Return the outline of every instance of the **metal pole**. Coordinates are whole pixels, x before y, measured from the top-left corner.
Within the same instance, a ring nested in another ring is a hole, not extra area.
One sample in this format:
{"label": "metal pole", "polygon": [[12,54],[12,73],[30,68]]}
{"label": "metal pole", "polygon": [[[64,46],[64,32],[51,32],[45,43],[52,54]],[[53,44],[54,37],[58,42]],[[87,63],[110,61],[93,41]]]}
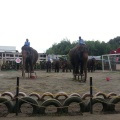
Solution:
{"label": "metal pole", "polygon": [[90,77],[90,113],[92,114],[93,113],[92,100],[93,95],[92,92],[92,77]]}
{"label": "metal pole", "polygon": [[18,101],[19,89],[19,77],[17,77],[17,81],[16,94],[16,116],[18,116],[18,111],[19,105]]}
{"label": "metal pole", "polygon": [[103,55],[102,56],[102,69],[104,73],[104,66]]}
{"label": "metal pole", "polygon": [[111,64],[109,56],[108,56],[109,68],[112,72]]}

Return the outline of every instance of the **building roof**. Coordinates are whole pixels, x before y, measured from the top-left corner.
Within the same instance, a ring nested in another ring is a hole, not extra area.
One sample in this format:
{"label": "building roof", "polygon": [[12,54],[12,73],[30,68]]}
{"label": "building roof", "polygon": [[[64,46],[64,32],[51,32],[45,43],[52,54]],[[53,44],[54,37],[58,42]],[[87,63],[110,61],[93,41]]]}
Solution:
{"label": "building roof", "polygon": [[15,52],[16,51],[16,47],[14,46],[0,46],[0,52]]}

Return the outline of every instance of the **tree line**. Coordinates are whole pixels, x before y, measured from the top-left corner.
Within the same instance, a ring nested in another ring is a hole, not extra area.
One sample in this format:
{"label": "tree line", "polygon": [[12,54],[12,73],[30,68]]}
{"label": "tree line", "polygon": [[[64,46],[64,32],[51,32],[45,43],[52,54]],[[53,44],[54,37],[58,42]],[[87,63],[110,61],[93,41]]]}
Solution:
{"label": "tree line", "polygon": [[[88,40],[86,41],[85,42],[88,47],[89,51],[89,55],[94,56],[100,56],[104,54],[109,54],[111,50],[115,50],[120,47],[120,38],[118,35],[118,37],[111,39],[107,42],[105,43],[104,41],[100,42],[99,40],[93,41]],[[67,39],[60,40],[62,41],[59,43],[54,43],[50,48],[46,50],[46,54],[50,54],[63,55],[67,55],[69,52],[69,50],[78,44],[78,41],[74,41],[71,43],[69,39],[65,38]]]}

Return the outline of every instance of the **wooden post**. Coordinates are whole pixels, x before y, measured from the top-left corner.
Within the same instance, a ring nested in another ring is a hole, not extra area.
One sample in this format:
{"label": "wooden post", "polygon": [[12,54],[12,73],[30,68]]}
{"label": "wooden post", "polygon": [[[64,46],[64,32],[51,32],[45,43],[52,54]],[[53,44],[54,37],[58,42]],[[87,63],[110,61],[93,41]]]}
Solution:
{"label": "wooden post", "polygon": [[92,90],[92,77],[90,77],[90,113],[93,114],[93,110],[92,103],[92,95],[93,97]]}
{"label": "wooden post", "polygon": [[22,77],[25,78],[25,67],[24,58],[22,56]]}
{"label": "wooden post", "polygon": [[19,77],[17,77],[17,81],[16,94],[16,116],[18,116],[18,112],[19,106],[18,100],[19,90]]}

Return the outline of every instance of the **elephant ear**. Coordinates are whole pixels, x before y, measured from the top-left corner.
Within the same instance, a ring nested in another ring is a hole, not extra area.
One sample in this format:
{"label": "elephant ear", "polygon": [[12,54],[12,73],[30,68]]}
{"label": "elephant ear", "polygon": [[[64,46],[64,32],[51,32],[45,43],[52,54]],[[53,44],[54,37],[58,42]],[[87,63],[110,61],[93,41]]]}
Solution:
{"label": "elephant ear", "polygon": [[22,50],[26,50],[26,46],[22,46],[21,50],[22,48]]}

